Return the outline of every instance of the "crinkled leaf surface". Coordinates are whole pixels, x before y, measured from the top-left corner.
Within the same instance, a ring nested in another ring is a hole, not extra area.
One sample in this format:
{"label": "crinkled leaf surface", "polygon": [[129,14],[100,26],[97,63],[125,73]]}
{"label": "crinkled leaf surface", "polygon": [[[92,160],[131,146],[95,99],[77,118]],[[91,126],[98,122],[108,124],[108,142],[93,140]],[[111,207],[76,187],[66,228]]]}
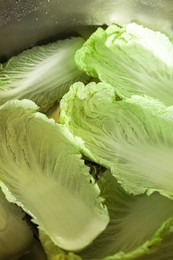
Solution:
{"label": "crinkled leaf surface", "polygon": [[156,190],[165,195],[172,198],[173,192],[173,107],[166,108],[163,104],[158,102],[151,98],[139,96],[134,96],[131,98],[123,100],[118,100],[115,93],[114,88],[109,85],[102,83],[89,83],[86,87],[81,83],[76,83],[71,88],[69,92],[64,97],[61,103],[61,109],[60,122],[66,125],[73,134],[80,137],[84,140],[83,152],[98,163],[110,169],[113,174],[128,192],[135,194],[140,194],[146,192],[151,193]]}
{"label": "crinkled leaf surface", "polygon": [[56,42],[41,46],[36,46],[13,57],[6,63],[2,67],[0,71],[0,105],[11,99],[20,99],[25,98],[30,99],[37,103],[41,111],[46,111],[53,105],[55,101],[59,102],[62,97],[68,90],[70,85],[77,80],[86,80],[86,75],[79,71],[74,61],[75,52],[83,45],[84,39],[79,37],[75,37],[70,39],[60,40]]}
{"label": "crinkled leaf surface", "polygon": [[26,100],[18,101],[14,100],[2,105],[0,109],[0,137],[1,141],[0,162],[0,178],[3,183],[9,190],[11,194],[8,196],[8,190],[3,189],[7,193],[8,198],[17,203],[28,213],[33,217],[33,221],[60,247],[70,250],[77,250],[82,248],[89,244],[98,234],[104,230],[109,220],[108,214],[106,208],[102,205],[102,201],[99,196],[100,192],[98,186],[93,181],[89,173],[89,169],[81,158],[79,150],[80,139],[73,138],[65,126],[59,125],[42,114],[36,111],[38,108],[32,101]]}
{"label": "crinkled leaf surface", "polygon": [[157,99],[161,100],[164,104],[169,106],[173,104],[173,45],[167,36],[159,32],[153,31],[140,25],[133,23],[131,23],[121,28],[115,25],[112,25],[105,30],[98,28],[96,32],[92,34],[81,49],[77,52],[75,60],[81,70],[86,71],[90,75],[97,77],[104,82],[110,83],[122,97],[130,97],[135,94],[140,95],[144,93]]}

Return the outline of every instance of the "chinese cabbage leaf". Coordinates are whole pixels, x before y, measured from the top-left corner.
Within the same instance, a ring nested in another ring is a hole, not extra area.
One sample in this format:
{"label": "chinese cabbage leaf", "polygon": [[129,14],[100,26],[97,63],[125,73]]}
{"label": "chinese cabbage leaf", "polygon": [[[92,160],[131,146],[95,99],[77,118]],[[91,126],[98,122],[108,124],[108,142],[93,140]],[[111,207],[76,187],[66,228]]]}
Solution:
{"label": "chinese cabbage leaf", "polygon": [[37,111],[38,107],[31,101],[27,100],[18,101],[14,100],[6,103],[0,107],[0,137],[1,141],[0,162],[0,178],[3,183],[10,191],[10,196],[5,188],[4,191],[8,199],[22,207],[26,212],[32,216],[34,223],[50,237],[54,243],[63,248],[69,250],[78,250],[88,245],[98,235],[103,231],[108,223],[109,219],[107,211],[102,203],[102,199],[99,196],[100,192],[98,186],[92,179],[89,173],[89,169],[81,158],[79,147],[81,140],[73,137],[65,127],[57,124],[53,121]]}
{"label": "chinese cabbage leaf", "polygon": [[62,97],[68,90],[70,85],[77,80],[86,80],[86,75],[79,71],[74,61],[75,52],[83,45],[84,41],[81,37],[75,37],[70,39],[60,40],[56,42],[41,46],[36,46],[13,57],[6,63],[2,67],[0,71],[0,105],[11,99],[21,99],[25,98],[33,100],[40,108],[41,112],[45,112],[54,104],[55,100],[59,102]]}
{"label": "chinese cabbage leaf", "polygon": [[166,108],[163,104],[151,98],[139,96],[134,96],[128,99],[120,100],[117,97],[114,88],[109,85],[102,83],[91,83],[86,86],[82,83],[75,83],[61,101],[61,107],[60,122],[66,125],[73,134],[80,137],[84,140],[83,152],[93,160],[98,163],[110,169],[113,174],[127,191],[134,194],[141,194],[146,192],[151,193],[155,190],[167,196],[172,198],[173,192],[173,107]]}
{"label": "chinese cabbage leaf", "polygon": [[130,23],[123,27],[119,27],[115,25],[110,25],[106,30],[99,28],[89,38],[81,49],[77,51],[75,58],[76,62],[81,70],[85,71],[89,75],[97,77],[102,81],[110,84],[115,87],[116,90],[121,97],[130,97],[133,95],[139,95],[146,94],[162,101],[166,106],[173,105],[173,45],[167,36],[163,34],[144,27],[135,23]]}
{"label": "chinese cabbage leaf", "polygon": [[139,259],[157,259],[159,256],[159,259],[168,259],[173,257],[173,253],[172,249],[173,243],[173,205],[172,200],[164,197],[157,193],[152,194],[151,196],[143,195],[134,196],[126,193],[111,174],[109,171],[104,171],[101,178],[99,178],[97,182],[100,188],[102,197],[105,199],[105,203],[108,209],[110,216],[110,221],[106,229],[86,248],[76,254],[65,251],[56,246],[44,232],[40,230],[40,238],[44,247],[49,260],[88,260],[92,259],[97,260]]}

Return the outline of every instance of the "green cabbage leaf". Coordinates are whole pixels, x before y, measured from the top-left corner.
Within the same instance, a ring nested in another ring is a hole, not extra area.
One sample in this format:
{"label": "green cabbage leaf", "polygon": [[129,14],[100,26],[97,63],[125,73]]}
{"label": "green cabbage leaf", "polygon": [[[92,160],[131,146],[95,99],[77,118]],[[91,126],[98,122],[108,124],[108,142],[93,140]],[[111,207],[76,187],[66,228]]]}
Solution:
{"label": "green cabbage leaf", "polygon": [[115,87],[116,90],[121,97],[130,97],[133,95],[140,95],[145,94],[160,100],[167,106],[173,105],[173,55],[173,45],[167,36],[161,33],[144,27],[135,23],[130,23],[123,27],[119,27],[115,25],[110,25],[106,30],[99,28],[89,38],[81,49],[77,51],[75,58],[77,64],[81,70],[94,77],[98,77],[102,81],[108,83]]}
{"label": "green cabbage leaf", "polygon": [[0,162],[0,178],[3,184],[2,186],[8,200],[17,204],[32,217],[34,223],[38,225],[38,228],[44,231],[56,245],[68,250],[78,250],[86,246],[104,230],[109,221],[108,213],[101,197],[99,188],[89,173],[89,167],[84,164],[79,148],[81,140],[73,137],[65,126],[56,124],[53,120],[49,119],[43,114],[37,111],[38,107],[31,100],[23,100],[21,101],[13,100],[6,103],[0,107],[0,137],[1,141]]}
{"label": "green cabbage leaf", "polygon": [[0,105],[11,99],[21,99],[26,98],[34,101],[40,108],[41,112],[46,112],[56,101],[59,102],[62,97],[68,90],[70,85],[77,80],[81,80],[85,82],[86,78],[87,78],[85,74],[79,71],[74,61],[75,52],[83,45],[84,39],[80,37],[69,38],[41,46],[37,46],[23,52],[16,56],[12,57],[9,61],[2,65],[0,72]]}
{"label": "green cabbage leaf", "polygon": [[110,169],[112,173],[118,181],[124,188],[128,192],[136,195],[146,193],[151,194],[154,190],[172,199],[173,193],[173,107],[166,107],[161,103],[151,98],[144,96],[133,96],[129,98],[121,100],[117,96],[113,87],[104,83],[91,83],[86,86],[80,82],[73,85],[70,90],[63,98],[60,105],[61,109],[60,118],[60,122],[66,125],[73,135],[83,139],[82,147],[85,155],[97,163],[105,167]]}

